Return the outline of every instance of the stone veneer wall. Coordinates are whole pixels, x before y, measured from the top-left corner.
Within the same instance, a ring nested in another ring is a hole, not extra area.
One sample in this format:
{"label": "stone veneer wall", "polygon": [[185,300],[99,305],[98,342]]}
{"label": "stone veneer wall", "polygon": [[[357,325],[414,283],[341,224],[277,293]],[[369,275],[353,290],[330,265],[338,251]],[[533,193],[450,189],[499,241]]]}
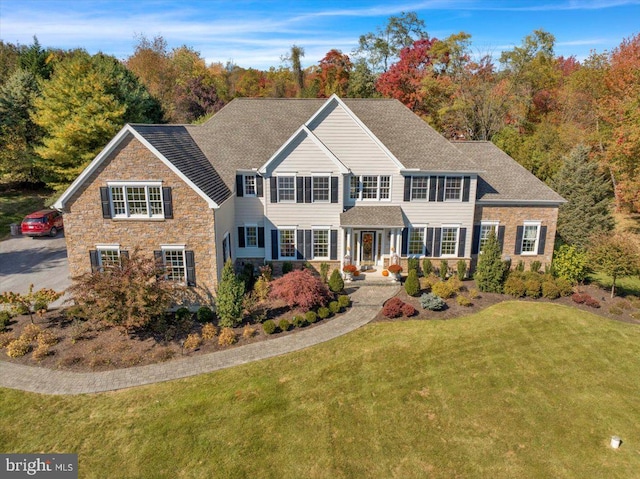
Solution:
{"label": "stone veneer wall", "polygon": [[[140,254],[153,256],[153,250],[160,250],[160,244],[184,244],[186,250],[194,251],[197,292],[202,297],[213,297],[217,281],[216,270],[216,247],[214,239],[214,212],[201,197],[132,135],[128,135],[73,196],[67,204],[67,211],[64,216],[66,238],[70,271],[72,277],[91,271],[89,251],[95,249],[97,244],[119,244],[122,250],[132,251],[138,247]],[[125,220],[103,219],[99,188],[107,185],[107,181],[122,181],[126,180],[145,181],[162,181],[162,185],[172,187],[173,219],[151,220]]]}
{"label": "stone veneer wall", "polygon": [[[543,268],[552,261],[557,224],[558,206],[506,206],[476,205],[474,224],[478,224],[482,221],[499,221],[500,225],[505,227],[503,250],[503,258],[510,257],[513,268],[521,259],[527,268],[534,261],[541,261]],[[546,244],[543,255],[515,255],[516,226],[522,226],[525,221],[540,221],[542,226],[547,226]],[[473,255],[476,260],[478,255]]]}

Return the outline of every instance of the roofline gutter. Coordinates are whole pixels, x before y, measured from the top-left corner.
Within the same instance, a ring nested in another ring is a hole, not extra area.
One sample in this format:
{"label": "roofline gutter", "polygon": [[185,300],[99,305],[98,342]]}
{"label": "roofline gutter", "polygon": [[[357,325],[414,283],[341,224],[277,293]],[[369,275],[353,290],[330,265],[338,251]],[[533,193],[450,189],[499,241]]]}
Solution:
{"label": "roofline gutter", "polygon": [[559,206],[569,201],[562,199],[564,200],[476,200],[476,205],[486,205],[497,206],[501,205],[514,206]]}

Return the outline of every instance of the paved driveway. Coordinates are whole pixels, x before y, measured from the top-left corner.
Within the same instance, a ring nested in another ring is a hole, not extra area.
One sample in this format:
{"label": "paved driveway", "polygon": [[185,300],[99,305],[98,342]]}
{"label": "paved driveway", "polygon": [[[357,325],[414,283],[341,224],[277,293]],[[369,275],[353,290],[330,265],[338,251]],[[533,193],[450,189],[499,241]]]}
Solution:
{"label": "paved driveway", "polygon": [[34,284],[34,290],[49,288],[59,291],[66,289],[70,284],[65,238],[63,231],[54,238],[47,237],[33,238],[22,236],[14,237],[0,242],[0,292],[11,291],[19,293],[27,292],[30,284]]}

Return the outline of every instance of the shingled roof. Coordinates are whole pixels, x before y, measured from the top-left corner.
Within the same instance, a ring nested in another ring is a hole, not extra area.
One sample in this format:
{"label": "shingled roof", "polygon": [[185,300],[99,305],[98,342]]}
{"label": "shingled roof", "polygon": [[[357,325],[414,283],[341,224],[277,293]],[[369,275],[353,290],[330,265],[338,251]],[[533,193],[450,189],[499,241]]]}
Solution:
{"label": "shingled roof", "polygon": [[351,208],[340,214],[340,225],[355,227],[361,226],[374,227],[404,227],[405,225],[403,210],[400,206],[390,205],[360,205]]}
{"label": "shingled roof", "polygon": [[479,177],[476,197],[477,201],[506,202],[517,202],[566,203],[563,198],[512,158],[492,143],[487,141],[464,141],[451,143],[469,157],[485,171]]}

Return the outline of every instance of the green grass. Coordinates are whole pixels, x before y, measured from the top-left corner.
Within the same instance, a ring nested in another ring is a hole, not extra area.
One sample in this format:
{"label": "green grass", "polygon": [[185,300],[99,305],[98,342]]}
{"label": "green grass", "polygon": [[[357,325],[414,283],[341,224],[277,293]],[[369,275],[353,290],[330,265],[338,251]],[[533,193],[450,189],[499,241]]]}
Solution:
{"label": "green grass", "polygon": [[[640,297],[640,277],[636,276],[627,276],[616,279],[616,296],[624,295],[622,296],[632,295]],[[604,273],[593,273],[588,276],[590,281],[597,284],[608,292],[611,290],[612,282],[612,278]]]}
{"label": "green grass", "polygon": [[[636,477],[640,468],[640,327],[612,321],[571,308],[546,303],[510,302],[499,304],[470,317],[446,321],[411,321],[372,324],[336,340],[293,354],[193,378],[105,394],[64,397],[52,397],[0,389],[0,450],[4,452],[78,452],[80,477],[227,478],[255,477],[266,478],[623,478]],[[617,433],[624,442],[619,450],[609,448],[610,437]]]}
{"label": "green grass", "polygon": [[25,215],[46,207],[45,202],[50,198],[51,192],[39,190],[34,191],[18,190],[3,191],[0,197],[0,240],[4,239],[10,235],[10,223],[20,224]]}

